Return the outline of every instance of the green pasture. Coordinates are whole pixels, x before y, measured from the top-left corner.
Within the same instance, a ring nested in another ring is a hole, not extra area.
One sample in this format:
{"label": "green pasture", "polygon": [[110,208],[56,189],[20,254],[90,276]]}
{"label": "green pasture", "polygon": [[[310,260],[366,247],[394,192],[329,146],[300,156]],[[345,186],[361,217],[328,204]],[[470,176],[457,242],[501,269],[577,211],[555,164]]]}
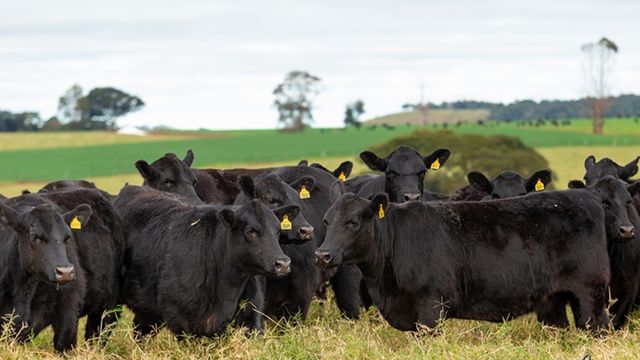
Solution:
{"label": "green pasture", "polygon": [[[153,160],[167,152],[182,154],[191,147],[196,153],[196,166],[214,165],[229,166],[236,164],[286,162],[295,162],[303,158],[323,159],[328,158],[353,157],[369,146],[415,130],[417,127],[402,125],[390,130],[381,127],[354,129],[309,129],[300,134],[287,133],[273,130],[259,130],[216,132],[182,132],[155,134],[148,137],[121,136],[110,133],[78,133],[2,134],[0,138],[0,183],[44,181],[69,178],[85,178],[110,176],[134,172],[133,163],[139,159]],[[520,137],[525,144],[537,148],[587,146],[631,146],[640,145],[640,125],[631,119],[612,119],[607,122],[605,135],[595,136],[588,132],[590,124],[588,120],[573,120],[571,126],[557,127],[550,125],[540,127],[518,126],[514,123],[497,125],[492,123],[487,125],[465,124],[451,130],[461,133],[502,134]]]}

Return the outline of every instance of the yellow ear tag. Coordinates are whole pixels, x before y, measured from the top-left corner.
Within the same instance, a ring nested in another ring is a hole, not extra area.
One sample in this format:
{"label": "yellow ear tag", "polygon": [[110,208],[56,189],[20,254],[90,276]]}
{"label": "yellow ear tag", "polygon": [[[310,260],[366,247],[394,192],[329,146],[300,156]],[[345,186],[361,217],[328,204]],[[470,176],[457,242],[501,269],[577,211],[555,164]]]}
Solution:
{"label": "yellow ear tag", "polygon": [[339,180],[344,181],[346,180],[346,176],[345,176],[344,172],[341,172],[338,177]]}
{"label": "yellow ear tag", "polygon": [[542,183],[541,179],[538,179],[535,185],[535,192],[544,190],[545,187],[543,181]]}
{"label": "yellow ear tag", "polygon": [[80,230],[82,226],[82,225],[77,216],[74,216],[70,223],[70,228],[76,230]]}
{"label": "yellow ear tag", "polygon": [[436,158],[434,162],[433,161],[430,167],[431,170],[437,170],[439,169],[441,165],[439,161],[440,160]]}
{"label": "yellow ear tag", "polygon": [[300,191],[299,193],[300,199],[307,199],[311,197],[310,194],[310,193],[306,188],[305,186],[302,186]]}
{"label": "yellow ear tag", "polygon": [[284,215],[284,216],[280,224],[281,230],[291,230],[292,228],[292,224],[290,221],[289,222],[288,215]]}
{"label": "yellow ear tag", "polygon": [[380,204],[379,207],[379,214],[378,212],[379,219],[383,219],[385,215],[385,214],[382,204]]}

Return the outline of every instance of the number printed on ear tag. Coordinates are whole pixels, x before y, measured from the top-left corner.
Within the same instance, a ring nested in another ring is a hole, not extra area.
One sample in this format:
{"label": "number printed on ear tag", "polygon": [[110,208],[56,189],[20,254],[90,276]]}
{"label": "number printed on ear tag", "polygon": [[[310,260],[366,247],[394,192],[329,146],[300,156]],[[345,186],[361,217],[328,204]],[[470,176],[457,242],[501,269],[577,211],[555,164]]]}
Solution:
{"label": "number printed on ear tag", "polygon": [[311,197],[310,193],[306,188],[305,186],[302,186],[299,193],[300,199],[307,199]]}
{"label": "number printed on ear tag", "polygon": [[283,219],[280,224],[281,230],[291,230],[292,228],[292,224],[288,218],[288,215],[284,215]]}

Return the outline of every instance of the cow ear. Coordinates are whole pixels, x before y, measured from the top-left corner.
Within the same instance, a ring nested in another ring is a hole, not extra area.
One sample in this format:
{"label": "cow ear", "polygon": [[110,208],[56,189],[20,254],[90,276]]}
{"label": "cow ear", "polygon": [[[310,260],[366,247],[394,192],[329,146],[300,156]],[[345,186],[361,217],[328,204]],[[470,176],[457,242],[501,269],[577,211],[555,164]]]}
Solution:
{"label": "cow ear", "polygon": [[528,178],[526,183],[525,188],[527,192],[540,191],[545,189],[552,181],[552,175],[550,170],[545,169],[535,172],[532,176]]}
{"label": "cow ear", "polygon": [[293,181],[289,186],[293,187],[299,194],[303,187],[308,191],[310,191],[314,188],[315,184],[315,179],[311,176],[303,176]]}
{"label": "cow ear", "polygon": [[298,166],[308,166],[308,161],[305,159],[301,160],[300,160],[297,165]]}
{"label": "cow ear", "polygon": [[638,172],[638,162],[640,159],[640,157],[637,157],[637,158],[618,170],[618,175],[621,179],[626,181],[627,180],[633,176]]}
{"label": "cow ear", "polygon": [[281,221],[286,214],[290,220],[294,219],[299,215],[300,211],[300,207],[297,205],[287,205],[274,209],[273,211],[276,216]]}
{"label": "cow ear", "polygon": [[330,190],[330,199],[331,203],[334,203],[342,197],[345,192],[345,187],[343,182],[341,181],[336,181],[331,185]]}
{"label": "cow ear", "polygon": [[23,195],[31,194],[31,191],[28,189],[23,189],[21,193]]}
{"label": "cow ear", "polygon": [[77,207],[63,215],[64,220],[72,229],[77,230],[81,229],[89,220],[92,214],[92,208],[87,204],[81,204],[77,206]]}
{"label": "cow ear", "polygon": [[235,215],[233,211],[229,209],[222,209],[219,213],[219,218],[220,220],[224,226],[230,229],[234,227],[235,223]]}
{"label": "cow ear", "polygon": [[585,160],[584,166],[586,170],[590,169],[591,167],[595,166],[596,160],[594,156],[593,155],[589,155]]}
{"label": "cow ear", "polygon": [[147,162],[143,160],[138,160],[135,164],[136,167],[139,172],[145,181],[152,181],[156,176],[155,170],[153,170]]}
{"label": "cow ear", "polygon": [[571,180],[568,184],[568,188],[571,189],[581,189],[586,188],[586,184],[583,181],[579,180]]}
{"label": "cow ear", "polygon": [[481,173],[476,171],[472,171],[467,174],[467,178],[470,185],[474,188],[480,191],[486,192],[487,194],[491,194],[493,191],[493,185],[490,181],[485,175]]}
{"label": "cow ear", "polygon": [[16,230],[19,228],[21,223],[20,218],[20,214],[16,210],[0,201],[0,223],[4,224]]}
{"label": "cow ear", "polygon": [[368,212],[369,215],[378,217],[379,219],[383,219],[389,203],[389,196],[385,193],[378,193],[373,196],[369,205]]}
{"label": "cow ear", "polygon": [[640,181],[637,181],[627,187],[628,190],[631,196],[634,196],[640,193]]}
{"label": "cow ear", "polygon": [[253,179],[250,176],[242,175],[238,180],[241,189],[246,196],[250,199],[256,199],[255,186]]}
{"label": "cow ear", "polygon": [[351,174],[353,167],[353,163],[350,161],[346,161],[342,163],[333,171],[333,175],[341,180],[346,180]]}
{"label": "cow ear", "polygon": [[187,166],[191,167],[193,163],[194,159],[194,154],[191,148],[186,153],[185,157],[184,157],[183,161]]}
{"label": "cow ear", "polygon": [[438,170],[440,166],[444,164],[450,156],[451,154],[450,150],[445,148],[441,148],[436,150],[429,155],[423,157],[424,162],[428,169]]}
{"label": "cow ear", "polygon": [[387,163],[385,159],[380,158],[372,152],[368,151],[364,151],[359,155],[361,159],[371,170],[385,172],[387,167]]}

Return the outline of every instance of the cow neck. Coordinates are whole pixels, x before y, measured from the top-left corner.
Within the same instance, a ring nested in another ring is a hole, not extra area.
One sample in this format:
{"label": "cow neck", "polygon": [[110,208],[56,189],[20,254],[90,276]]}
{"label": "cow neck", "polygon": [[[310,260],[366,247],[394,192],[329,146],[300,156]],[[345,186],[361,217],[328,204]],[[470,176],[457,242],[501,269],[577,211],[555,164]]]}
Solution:
{"label": "cow neck", "polygon": [[371,252],[367,259],[358,264],[365,277],[372,279],[376,281],[380,280],[384,271],[388,264],[393,262],[393,244],[395,240],[391,223],[394,219],[395,213],[391,206],[388,207],[384,219],[378,219],[376,215],[374,216],[372,230],[373,228]]}
{"label": "cow neck", "polygon": [[[207,270],[207,282],[214,282],[208,287],[215,289],[214,293],[217,301],[226,302],[237,302],[240,296],[245,284],[252,275],[247,272],[242,270],[240,265],[241,259],[230,257],[233,245],[233,230],[232,230],[220,224],[220,233],[217,234],[219,241],[212,241],[217,246],[209,246],[205,262]],[[217,259],[222,261],[211,261]]]}
{"label": "cow neck", "polygon": [[4,261],[2,261],[3,267],[0,271],[0,295],[6,291],[8,293],[14,291],[9,295],[13,298],[23,298],[29,294],[32,296],[35,290],[35,286],[39,281],[35,275],[29,275],[24,269],[19,252],[19,242],[25,239],[21,239],[21,235],[13,230],[13,234],[8,239],[8,246],[4,250],[6,251]]}

